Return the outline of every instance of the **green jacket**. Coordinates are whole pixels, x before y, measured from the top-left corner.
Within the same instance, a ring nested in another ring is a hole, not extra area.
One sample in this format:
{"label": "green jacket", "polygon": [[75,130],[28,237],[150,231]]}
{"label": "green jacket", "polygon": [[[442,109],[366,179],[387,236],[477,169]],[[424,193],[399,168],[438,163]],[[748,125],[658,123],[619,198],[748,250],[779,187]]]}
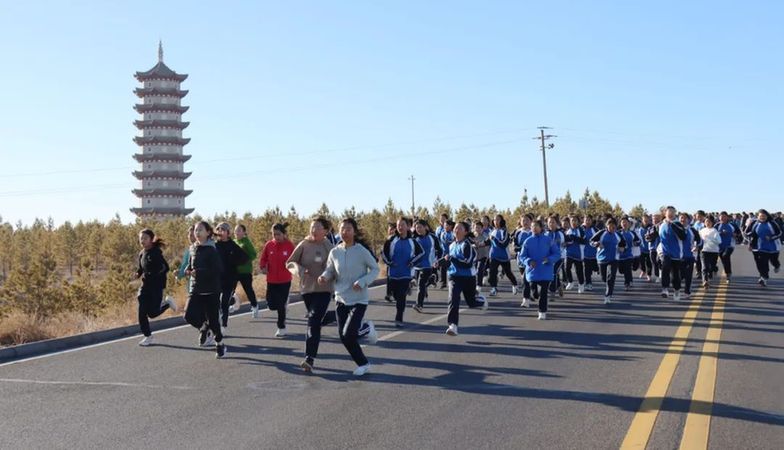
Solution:
{"label": "green jacket", "polygon": [[239,274],[249,274],[253,273],[253,263],[257,256],[257,252],[249,238],[246,237],[235,241],[243,250],[248,256],[248,262],[244,264],[236,267]]}

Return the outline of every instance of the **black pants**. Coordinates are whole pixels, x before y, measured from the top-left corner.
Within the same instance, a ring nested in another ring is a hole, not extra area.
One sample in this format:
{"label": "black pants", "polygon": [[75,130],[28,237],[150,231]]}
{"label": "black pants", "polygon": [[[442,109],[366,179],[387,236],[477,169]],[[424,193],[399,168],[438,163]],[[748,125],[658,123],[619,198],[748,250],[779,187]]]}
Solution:
{"label": "black pants", "polygon": [[723,251],[719,254],[725,274],[727,278],[731,277],[732,271],[732,265],[731,256],[734,250],[732,246]]}
{"label": "black pants", "polygon": [[144,291],[140,290],[137,296],[138,306],[138,320],[141,331],[144,336],[150,336],[151,334],[149,319],[158,317],[165,312],[169,307],[168,303],[162,306],[161,303],[163,299],[163,290],[156,290],[152,291]]}
{"label": "black pants", "polygon": [[447,277],[447,265],[441,265],[440,268],[440,274],[441,287],[446,287],[448,278]]}
{"label": "black pants", "polygon": [[277,328],[282,329],[286,329],[286,310],[291,283],[290,281],[286,283],[268,283],[267,288],[266,297],[267,305],[270,310],[277,311]]}
{"label": "black pants", "polygon": [[574,270],[577,276],[578,284],[583,285],[585,282],[585,277],[584,270],[583,261],[571,258],[567,258],[566,263],[566,281],[573,284],[574,280],[572,273],[572,269],[574,266]]}
{"label": "black pants", "polygon": [[220,298],[220,315],[222,326],[226,327],[228,326],[229,308],[231,304],[231,300],[235,290],[237,283],[236,279],[228,282],[222,285],[221,289]]}
{"label": "black pants", "polygon": [[535,291],[538,288],[526,279],[525,274],[525,270],[521,265],[520,270],[521,278],[523,286],[523,297],[530,300],[532,299],[532,295]]}
{"label": "black pants", "polygon": [[191,294],[189,298],[188,305],[185,312],[185,321],[200,330],[204,330],[207,326],[215,338],[216,342],[221,342],[223,339],[219,317],[220,301],[220,293],[212,293],[210,294]]}
{"label": "black pants", "polygon": [[416,304],[421,307],[424,306],[424,301],[428,296],[427,289],[429,280],[435,270],[431,268],[426,268],[424,269],[420,269],[416,271],[417,275],[417,283],[418,287],[417,302]]}
{"label": "black pants", "polygon": [[549,286],[550,293],[555,293],[557,289],[561,283],[561,274],[564,261],[563,259],[560,259],[554,263],[554,272],[553,279]]}
{"label": "black pants", "polygon": [[683,286],[685,294],[691,294],[691,290],[695,265],[695,259],[684,259],[681,266]]}
{"label": "black pants", "polygon": [[662,261],[661,274],[661,285],[663,289],[669,288],[671,286],[675,291],[679,291],[681,287],[681,272],[682,260],[674,260],[664,254]]}
{"label": "black pants", "polygon": [[654,276],[660,277],[661,267],[661,263],[658,258],[657,251],[652,249],[649,254],[649,261],[651,265]]}
{"label": "black pants", "polygon": [[406,299],[409,287],[411,282],[411,278],[405,278],[401,279],[390,279],[389,282],[391,293],[396,303],[396,310],[395,321],[403,322],[403,317],[406,305]]}
{"label": "black pants", "polygon": [[354,362],[359,366],[367,365],[368,361],[364,354],[358,341],[360,337],[358,333],[362,323],[367,307],[365,304],[346,305],[342,303],[338,303],[336,310],[337,323],[339,335],[341,340]]}
{"label": "black pants", "polygon": [[458,325],[459,319],[460,299],[461,293],[470,309],[482,306],[482,302],[477,301],[476,296],[476,288],[474,276],[453,276],[449,278],[449,298],[448,315],[447,319],[448,323]]}
{"label": "black pants", "polygon": [[252,285],[253,278],[253,274],[248,273],[248,274],[238,274],[238,280],[244,291],[248,300],[252,307],[257,307],[257,300],[255,292]]}
{"label": "black pants", "polygon": [[487,268],[488,262],[488,258],[485,257],[478,260],[477,265],[476,286],[482,287],[484,285],[483,281]]}
{"label": "black pants", "polygon": [[308,328],[306,336],[305,354],[307,358],[315,359],[317,356],[320,342],[322,325],[323,325],[332,296],[330,292],[315,292],[311,293],[306,293],[302,295],[306,307],[308,312]]}
{"label": "black pants", "polygon": [[702,251],[701,253],[702,267],[702,277],[703,281],[707,281],[711,279],[715,270],[719,256],[719,253]]}
{"label": "black pants", "polygon": [[498,270],[500,266],[506,276],[514,286],[517,286],[517,281],[511,269],[511,265],[510,261],[501,261],[493,259],[490,259],[489,272],[489,282],[490,286],[494,288],[497,287],[498,281]]}
{"label": "black pants", "polygon": [[702,263],[702,257],[701,259],[702,250],[698,247],[697,251],[695,263],[696,266],[696,270],[698,274],[702,272],[703,268]]}
{"label": "black pants", "polygon": [[627,287],[631,287],[633,280],[633,268],[632,270],[633,263],[633,259],[627,259],[623,260],[618,260],[618,268],[619,272],[623,275],[624,279],[624,285]]}
{"label": "black pants", "polygon": [[652,276],[652,268],[653,266],[651,261],[649,252],[643,252],[639,258],[639,267],[642,272],[648,276]]}
{"label": "black pants", "polygon": [[769,268],[771,264],[775,269],[776,268],[780,267],[779,256],[779,252],[773,253],[764,252],[760,251],[755,251],[753,254],[757,269],[759,273],[760,277],[766,280],[769,278]]}
{"label": "black pants", "polygon": [[599,264],[601,277],[602,281],[606,282],[605,296],[610,297],[613,295],[617,271],[618,270],[619,262],[617,261],[610,261],[608,262],[603,262]]}
{"label": "black pants", "polygon": [[528,283],[531,285],[532,290],[538,290],[539,294],[538,305],[538,311],[541,312],[546,313],[548,309],[548,287],[551,282],[547,281],[532,281]]}
{"label": "black pants", "polygon": [[595,259],[586,258],[583,262],[584,275],[584,279],[586,284],[592,285],[592,276],[593,272],[598,272],[597,260]]}

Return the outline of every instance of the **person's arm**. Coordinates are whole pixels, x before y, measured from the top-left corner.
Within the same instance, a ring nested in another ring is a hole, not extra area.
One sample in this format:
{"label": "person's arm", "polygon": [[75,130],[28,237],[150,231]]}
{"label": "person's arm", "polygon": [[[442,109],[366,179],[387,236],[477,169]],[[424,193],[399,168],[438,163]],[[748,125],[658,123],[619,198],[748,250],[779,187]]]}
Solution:
{"label": "person's arm", "polygon": [[414,254],[412,258],[409,262],[409,267],[416,266],[419,262],[424,256],[424,250],[416,239],[411,239],[412,244],[414,248]]}
{"label": "person's arm", "polygon": [[261,257],[259,261],[259,269],[263,271],[264,270],[265,270],[268,264],[268,258],[269,244],[265,244],[263,248]]}
{"label": "person's arm", "polygon": [[382,250],[382,259],[386,265],[390,267],[394,266],[394,262],[392,260],[392,255],[391,257],[393,241],[397,238],[393,235],[385,240]]}
{"label": "person's arm", "polygon": [[605,232],[605,230],[601,230],[593,235],[590,241],[590,245],[593,247],[598,248],[601,244],[601,239]]}
{"label": "person's arm", "polygon": [[522,247],[522,251],[520,257],[524,266],[529,266],[534,267],[536,263],[530,255],[529,248],[525,243],[524,243]]}
{"label": "person's arm", "polygon": [[247,244],[243,247],[249,259],[249,261],[253,261],[254,260],[258,257],[258,253],[251,240],[246,238],[245,243]]}
{"label": "person's arm", "polygon": [[433,236],[429,236],[430,240],[432,241],[435,253],[436,259],[440,259],[444,254],[444,252],[441,246],[439,239],[438,239]]}
{"label": "person's arm", "polygon": [[769,240],[776,240],[780,238],[782,232],[780,227],[775,221],[769,220],[768,223],[770,223],[772,230],[773,234],[769,237]]}
{"label": "person's arm", "polygon": [[299,243],[286,261],[286,265],[291,263],[295,263],[301,265],[301,259],[303,251],[303,245],[305,241],[304,240]]}
{"label": "person's arm", "polygon": [[468,268],[472,267],[474,263],[476,258],[476,254],[474,249],[467,240],[462,243],[461,253],[460,251],[457,255],[449,260],[457,267],[462,268]]}
{"label": "person's arm", "polygon": [[671,222],[670,224],[670,228],[675,234],[678,240],[683,241],[686,239],[686,231],[682,224],[678,222]]}
{"label": "person's arm", "polygon": [[324,271],[319,278],[323,278],[326,281],[330,281],[336,279],[337,272],[336,272],[334,256],[334,249],[332,252],[331,250],[327,259],[327,263],[326,267]]}
{"label": "person's arm", "polygon": [[180,266],[178,268],[176,275],[177,279],[181,279],[185,277],[190,263],[190,250],[191,249],[187,248],[184,253]]}
{"label": "person's arm", "polygon": [[557,261],[560,257],[560,250],[558,246],[558,245],[553,242],[552,242],[549,249],[549,253],[547,257],[543,262],[543,264],[547,264],[553,261]]}
{"label": "person's arm", "polygon": [[380,272],[380,270],[377,262],[369,250],[367,250],[363,245],[362,247],[365,251],[360,253],[363,255],[365,266],[366,264],[367,270],[368,270],[366,274],[358,279],[355,283],[356,284],[363,288],[365,288],[371,284],[378,276]]}

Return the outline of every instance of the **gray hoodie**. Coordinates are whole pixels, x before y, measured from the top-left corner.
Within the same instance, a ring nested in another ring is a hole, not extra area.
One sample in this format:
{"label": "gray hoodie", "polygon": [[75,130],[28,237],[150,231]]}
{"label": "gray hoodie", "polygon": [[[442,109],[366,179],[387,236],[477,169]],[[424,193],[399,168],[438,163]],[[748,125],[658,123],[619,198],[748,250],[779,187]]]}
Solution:
{"label": "gray hoodie", "polygon": [[[380,271],[377,262],[368,249],[358,243],[346,248],[343,242],[330,251],[327,261],[327,266],[322,275],[329,280],[335,280],[335,288],[336,300],[347,305],[362,304],[369,304],[369,299],[368,285],[376,279]],[[355,291],[352,287],[357,281],[362,290]]]}

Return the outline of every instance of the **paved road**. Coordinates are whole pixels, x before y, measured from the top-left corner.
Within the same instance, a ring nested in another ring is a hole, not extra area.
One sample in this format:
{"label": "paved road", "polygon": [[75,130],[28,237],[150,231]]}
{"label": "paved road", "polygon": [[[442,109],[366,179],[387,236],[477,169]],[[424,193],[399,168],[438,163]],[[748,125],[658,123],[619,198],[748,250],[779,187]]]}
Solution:
{"label": "paved road", "polygon": [[[407,310],[408,329],[399,334],[391,326],[395,308],[382,300],[383,290],[376,288],[369,314],[379,327],[383,340],[365,349],[374,366],[371,374],[359,381],[350,374],[354,367],[332,329],[326,330],[315,374],[306,376],[299,369],[305,332],[302,304],[291,306],[290,337],[275,340],[273,318],[232,317],[230,324],[228,359],[215,361],[212,351],[195,347],[196,331],[185,327],[158,334],[158,346],[137,348],[137,338],[0,366],[0,448],[278,448],[293,449],[396,448],[403,449],[444,448],[470,449],[563,448],[679,448],[687,435],[686,449],[709,439],[709,448],[780,448],[784,438],[784,281],[778,277],[765,290],[756,286],[749,254],[741,250],[735,256],[740,275],[728,289],[715,289],[678,304],[659,297],[655,286],[641,282],[632,293],[620,293],[613,305],[603,306],[599,292],[582,295],[571,293],[553,303],[547,322],[535,320],[535,310],[522,310],[506,284],[488,312],[472,310],[461,313],[460,337],[445,336],[445,291],[434,290],[424,315]],[[718,371],[711,370],[718,344]]]}

